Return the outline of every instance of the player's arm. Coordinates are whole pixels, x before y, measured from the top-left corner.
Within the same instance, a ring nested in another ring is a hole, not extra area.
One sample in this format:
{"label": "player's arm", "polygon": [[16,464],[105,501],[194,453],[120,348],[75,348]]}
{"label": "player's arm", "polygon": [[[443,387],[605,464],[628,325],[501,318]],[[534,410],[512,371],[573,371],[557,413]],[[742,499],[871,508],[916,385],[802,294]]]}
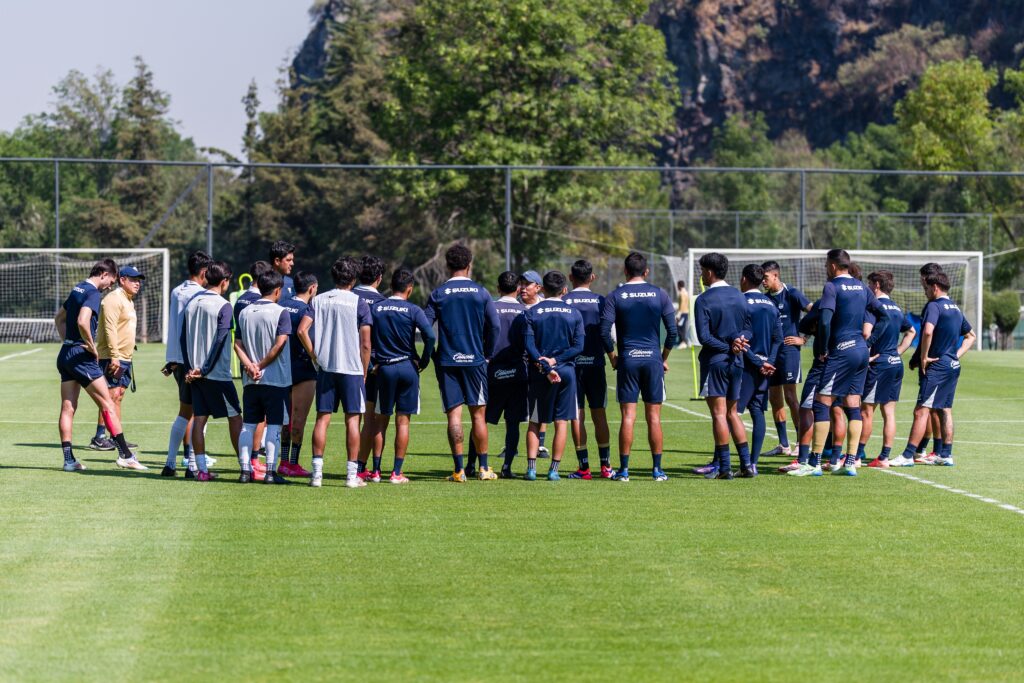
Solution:
{"label": "player's arm", "polygon": [[959,347],[956,353],[958,359],[963,357],[974,345],[976,341],[976,336],[969,322],[965,318],[962,323],[960,332],[963,338]]}
{"label": "player's arm", "polygon": [[54,318],[54,323],[59,336],[63,341],[66,335],[66,327],[67,311],[62,304]]}
{"label": "player's arm", "polygon": [[731,345],[714,336],[711,331],[710,318],[710,312],[707,307],[706,301],[704,296],[700,296],[696,300],[694,307],[694,321],[697,338],[700,344],[720,353],[732,353]]}
{"label": "player's arm", "polygon": [[367,376],[372,353],[372,315],[369,306],[364,300],[360,298],[357,308],[357,317],[359,326],[360,348],[360,356],[363,369],[364,383]]}
{"label": "player's arm", "polygon": [[414,322],[419,330],[423,343],[423,350],[418,365],[420,371],[424,370],[428,367],[436,341],[436,337],[430,323],[422,309],[417,309],[414,318]]}
{"label": "player's arm", "polygon": [[261,370],[264,369],[274,362],[279,357],[288,341],[291,333],[291,319],[288,311],[282,309],[275,333],[275,342],[263,359],[259,361],[258,366]]}
{"label": "player's arm", "polygon": [[313,323],[312,311],[309,311],[301,317],[296,333],[297,339],[315,365],[316,363],[316,356],[312,340],[309,333]]}
{"label": "player's arm", "polygon": [[908,317],[905,316],[901,325],[901,331],[903,335],[897,349],[898,355],[902,355],[911,345],[917,334],[916,330]]}
{"label": "player's arm", "polygon": [[663,363],[667,361],[671,352],[679,342],[679,332],[675,316],[671,301],[667,294],[663,294],[661,298],[662,300],[662,322],[666,331],[666,338],[663,346],[662,355]]}
{"label": "player's arm", "polygon": [[82,339],[86,347],[93,355],[98,357],[98,352],[91,331],[91,323],[93,312],[90,308],[83,306],[80,310],[76,322]]}
{"label": "player's arm", "polygon": [[563,364],[571,361],[581,354],[584,347],[585,333],[582,316],[577,313],[574,317],[574,325],[569,347],[563,352],[554,356],[556,364]]}
{"label": "player's arm", "polygon": [[813,349],[815,357],[822,359],[827,355],[828,344],[831,334],[831,322],[836,306],[836,291],[833,282],[826,282],[823,288],[821,297],[817,306],[819,314]]}
{"label": "player's arm", "polygon": [[771,344],[769,349],[768,360],[762,364],[762,373],[773,374],[775,371],[774,359],[776,359],[783,344],[784,340],[780,317],[776,316],[774,326],[772,332]]}
{"label": "player's arm", "polygon": [[749,350],[749,340],[753,339],[752,321],[749,309],[744,304],[743,311],[743,317],[742,328],[739,335],[729,340],[731,344],[731,349],[733,353],[742,353]]}
{"label": "player's arm", "polygon": [[929,321],[922,324],[922,337],[919,344],[921,373],[926,374],[928,365],[936,359],[930,358],[929,355],[930,347],[933,339],[935,326],[934,322]]}
{"label": "player's arm", "polygon": [[233,349],[242,366],[252,379],[258,380],[261,373],[258,365],[254,363],[245,350],[241,335],[236,337],[233,345]]}
{"label": "player's arm", "polygon": [[500,320],[494,303],[486,292],[482,292],[485,302],[484,356],[488,361],[493,355],[497,339],[500,334]]}
{"label": "player's arm", "polygon": [[612,337],[612,328],[616,320],[616,309],[614,296],[609,295],[605,300],[601,315],[600,330],[602,342],[605,351],[613,368],[615,368],[616,364],[615,342]]}

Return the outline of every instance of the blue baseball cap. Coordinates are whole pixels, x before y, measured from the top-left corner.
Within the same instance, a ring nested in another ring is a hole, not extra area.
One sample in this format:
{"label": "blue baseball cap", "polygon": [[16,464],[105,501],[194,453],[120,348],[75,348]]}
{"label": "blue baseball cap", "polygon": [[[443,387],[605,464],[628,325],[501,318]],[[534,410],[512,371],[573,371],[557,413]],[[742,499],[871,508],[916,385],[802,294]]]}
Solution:
{"label": "blue baseball cap", "polygon": [[521,278],[529,282],[539,285],[544,285],[541,276],[534,270],[528,270],[521,275]]}
{"label": "blue baseball cap", "polygon": [[119,272],[119,277],[129,277],[142,279],[146,279],[146,276],[133,266],[122,266]]}

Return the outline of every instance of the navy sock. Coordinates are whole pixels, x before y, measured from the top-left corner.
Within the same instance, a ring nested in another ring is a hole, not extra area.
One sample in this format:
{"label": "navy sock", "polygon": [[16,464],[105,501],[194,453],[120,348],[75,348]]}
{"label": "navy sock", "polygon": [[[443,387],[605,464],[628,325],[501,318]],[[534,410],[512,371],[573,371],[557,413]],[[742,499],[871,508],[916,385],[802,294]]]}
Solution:
{"label": "navy sock", "polygon": [[808,461],[810,453],[810,445],[800,444],[798,447],[798,462],[801,464],[806,464]]}
{"label": "navy sock", "polygon": [[891,447],[882,447],[879,457],[880,460],[888,460],[891,452]]}
{"label": "navy sock", "polygon": [[727,444],[722,446],[718,446],[716,449],[717,456],[716,458],[718,467],[720,471],[727,471],[731,470],[731,457],[730,446]]}
{"label": "navy sock", "polygon": [[[365,471],[366,469],[366,462],[360,461],[357,464],[357,471],[361,473]],[[255,456],[257,454],[254,454],[254,458]]]}
{"label": "navy sock", "polygon": [[475,468],[477,460],[477,455],[474,442],[472,438],[469,439],[468,454],[466,460],[466,467],[470,469]]}
{"label": "navy sock", "polygon": [[404,463],[404,458],[400,458],[396,456],[394,460],[394,464],[393,471],[394,473],[401,474]]}
{"label": "navy sock", "polygon": [[100,439],[104,438],[106,434],[106,430],[104,425],[98,424],[96,429],[95,438]]}
{"label": "navy sock", "polygon": [[294,465],[298,464],[301,450],[301,443],[296,443],[292,442],[291,451],[289,458],[290,464]]}
{"label": "navy sock", "polygon": [[462,455],[453,455],[454,468],[455,472],[458,472],[464,470],[464,464]]}
{"label": "navy sock", "polygon": [[576,453],[579,463],[579,468],[582,470],[589,470],[589,458],[588,449],[584,448],[582,449],[578,449]]}
{"label": "navy sock", "polygon": [[511,470],[512,465],[515,458],[517,454],[506,450],[504,457],[503,469],[507,470]]}
{"label": "navy sock", "polygon": [[540,448],[545,446],[546,435],[546,431],[544,432],[540,432],[539,435],[539,444]]}
{"label": "navy sock", "polygon": [[478,454],[479,465],[481,469],[489,469],[489,457],[488,453],[484,452]]}
{"label": "navy sock", "polygon": [[821,455],[817,453],[810,453],[808,461],[809,466],[816,468],[820,466],[821,462]]}
{"label": "navy sock", "polygon": [[949,458],[953,457],[952,456],[953,443],[945,443],[944,441],[943,448],[943,452],[942,457]]}
{"label": "navy sock", "polygon": [[382,456],[374,455],[372,459],[373,472],[379,472],[381,467]]}
{"label": "navy sock", "polygon": [[619,461],[620,459],[620,469],[623,471],[628,471],[630,454],[620,454]]}
{"label": "navy sock", "polygon": [[921,441],[916,447],[916,452],[920,452],[923,453],[927,452],[927,446],[929,442],[929,437],[924,437]]}
{"label": "navy sock", "polygon": [[190,444],[185,444],[183,452],[184,452],[184,456],[183,456],[186,460],[190,458],[193,454],[193,450]]}
{"label": "navy sock", "polygon": [[913,460],[918,450],[919,446],[909,441],[908,442],[902,454],[902,457]]}
{"label": "navy sock", "polygon": [[784,448],[789,446],[787,430],[787,423],[784,419],[783,421],[775,421],[775,425],[780,443]]}
{"label": "navy sock", "polygon": [[831,431],[828,432],[824,446],[824,450],[823,452],[827,453],[831,452],[833,445],[833,436]]}
{"label": "navy sock", "polygon": [[505,421],[506,429],[504,445],[505,462],[511,464],[511,458],[514,458],[517,454],[520,435],[520,423]]}
{"label": "navy sock", "polygon": [[842,459],[843,454],[842,451],[842,445],[837,445],[833,444],[830,455],[829,460],[830,464],[835,465],[839,463]]}
{"label": "navy sock", "polygon": [[[758,463],[767,429],[764,412],[756,409],[751,409],[750,414],[753,425],[750,454],[750,462],[755,465]],[[787,443],[782,445],[789,445]]]}
{"label": "navy sock", "polygon": [[866,444],[860,443],[857,448],[856,455],[857,460],[862,460],[865,456],[865,450]]}
{"label": "navy sock", "polygon": [[944,443],[943,439],[939,438],[933,438],[933,449],[935,453],[941,455],[944,447]]}
{"label": "navy sock", "polygon": [[560,461],[556,461],[552,459],[549,466],[549,472],[553,471],[555,472],[559,471]]}
{"label": "navy sock", "polygon": [[65,463],[71,463],[76,461],[75,457],[73,453],[72,444],[70,441],[63,441],[61,444]]}
{"label": "navy sock", "polygon": [[738,454],[740,461],[741,467],[745,469],[749,468],[751,462],[750,458],[751,458],[749,446],[747,442],[743,442],[737,445]]}
{"label": "navy sock", "polygon": [[598,446],[600,462],[602,466],[610,466],[610,446]]}
{"label": "navy sock", "polygon": [[657,470],[662,470],[662,453],[652,453],[653,467],[652,469]]}
{"label": "navy sock", "polygon": [[125,438],[123,432],[113,437],[118,452],[121,458],[127,460],[134,457],[128,446]]}

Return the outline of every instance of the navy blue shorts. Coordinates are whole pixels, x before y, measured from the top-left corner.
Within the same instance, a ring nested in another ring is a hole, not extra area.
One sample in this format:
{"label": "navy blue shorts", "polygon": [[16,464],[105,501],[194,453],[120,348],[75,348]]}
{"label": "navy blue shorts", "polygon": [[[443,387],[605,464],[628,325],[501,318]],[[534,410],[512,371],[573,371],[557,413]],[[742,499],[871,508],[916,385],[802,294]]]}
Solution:
{"label": "navy blue shorts", "polygon": [[769,378],[761,373],[759,368],[744,367],[742,374],[740,396],[737,407],[738,411],[742,413],[748,409],[762,412],[766,411],[769,385]]}
{"label": "navy blue shorts", "polygon": [[800,399],[800,408],[810,410],[813,408],[813,401],[821,381],[824,365],[820,363],[813,363],[804,381]]}
{"label": "navy blue shorts", "polygon": [[390,416],[395,413],[411,415],[418,414],[420,407],[420,392],[419,373],[416,363],[410,359],[390,364],[384,364],[376,366],[376,377],[377,399],[375,403],[375,410],[377,414]]}
{"label": "navy blue shorts", "polygon": [[284,418],[290,413],[290,387],[283,387],[254,384],[243,387],[243,422],[249,424],[258,424],[266,420],[269,425],[283,425],[288,421]]}
{"label": "navy blue shorts", "polygon": [[107,374],[107,369],[111,363],[110,359],[102,359],[98,362],[107,380],[108,388],[126,388],[130,387],[132,378],[132,362],[123,360],[119,361],[120,366],[123,370],[122,376],[119,380],[115,380]]}
{"label": "navy blue shorts", "polygon": [[487,369],[486,365],[470,366],[442,366],[435,363],[435,371],[439,385],[443,408],[445,412],[464,404],[470,406],[483,406],[488,402],[488,392]]}
{"label": "navy blue shorts", "polygon": [[636,360],[620,356],[618,362],[616,370],[616,395],[618,403],[637,403],[641,397],[646,404],[662,404],[666,398],[666,393],[664,377],[664,369],[660,355],[653,359]]}
{"label": "navy blue shorts", "polygon": [[952,408],[956,389],[960,373],[960,360],[944,357],[928,366],[927,372],[921,380],[917,402],[918,406],[931,409],[943,409]]}
{"label": "navy blue shorts", "polygon": [[863,397],[863,404],[884,404],[899,401],[904,373],[904,368],[902,360],[899,356],[881,356],[875,361],[869,364]]}
{"label": "navy blue shorts", "polygon": [[210,417],[215,418],[234,417],[242,414],[234,382],[205,379],[199,379],[190,384],[194,415],[200,417]]}
{"label": "navy blue shorts", "polygon": [[529,420],[534,423],[549,424],[557,420],[572,420],[578,418],[578,413],[576,393],[576,374],[574,368],[569,367],[555,368],[561,378],[561,382],[553,384],[546,377],[538,372],[531,372],[529,383]]}
{"label": "navy blue shorts", "polygon": [[769,379],[769,386],[780,386],[800,383],[802,379],[801,372],[801,347],[782,345],[775,362],[776,371]]}
{"label": "navy blue shorts", "polygon": [[82,346],[62,345],[58,355],[56,365],[61,378],[61,382],[76,381],[83,387],[87,387],[97,379],[103,377],[103,372],[96,358]]}
{"label": "navy blue shorts", "polygon": [[739,401],[741,392],[743,379],[743,366],[736,364],[732,359],[711,364],[700,363],[701,397],[725,397],[727,401]]}
{"label": "navy blue shorts", "polygon": [[485,413],[487,423],[498,425],[504,415],[505,422],[520,423],[527,421],[528,409],[528,385],[525,368],[494,368],[488,367],[488,398]]}
{"label": "navy blue shorts", "polygon": [[371,403],[376,403],[378,396],[378,378],[376,373],[372,372],[375,366],[371,363],[370,371],[367,376],[365,384],[365,390],[366,402]]}
{"label": "navy blue shorts", "polygon": [[340,405],[343,412],[347,414],[363,414],[366,408],[365,387],[362,375],[351,375],[320,370],[317,377],[316,396],[316,408],[319,413],[337,413]]}
{"label": "navy blue shorts", "polygon": [[[839,397],[850,396],[862,396],[866,379],[868,363],[868,351],[866,346],[856,345],[848,348],[832,350],[826,360],[818,393],[823,396]],[[842,342],[841,345],[854,342]]]}
{"label": "navy blue shorts", "polygon": [[607,379],[604,365],[576,365],[576,379],[577,405],[579,410],[583,410],[588,404],[591,409],[604,409],[607,405]]}
{"label": "navy blue shorts", "polygon": [[187,370],[183,364],[177,363],[173,371],[173,376],[178,388],[178,394],[180,403],[187,405],[193,405],[191,386],[185,380]]}
{"label": "navy blue shorts", "polygon": [[292,382],[292,386],[297,385],[307,381],[315,381],[317,377],[317,371],[311,362],[307,360],[296,362],[292,362],[291,366]]}

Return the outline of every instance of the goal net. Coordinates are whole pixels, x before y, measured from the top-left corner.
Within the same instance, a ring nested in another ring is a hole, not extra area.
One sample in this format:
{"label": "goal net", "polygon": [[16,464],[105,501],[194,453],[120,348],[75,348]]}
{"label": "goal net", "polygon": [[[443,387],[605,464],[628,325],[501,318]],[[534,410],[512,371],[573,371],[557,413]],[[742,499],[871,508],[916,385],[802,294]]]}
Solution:
{"label": "goal net", "polygon": [[[920,284],[919,268],[926,263],[932,262],[940,264],[951,281],[950,297],[961,307],[965,316],[977,332],[982,328],[982,276],[983,252],[865,251],[849,251],[853,261],[860,267],[863,279],[875,270],[888,270],[894,274],[895,288],[891,297],[905,311],[916,319],[927,300]],[[825,263],[825,251],[816,250],[690,249],[687,255],[687,267],[691,292],[700,292],[698,260],[703,254],[715,251],[726,256],[730,263],[728,278],[731,284],[737,284],[743,265],[774,260],[780,264],[782,281],[801,289],[811,302],[818,298],[826,280]],[[978,333],[979,347],[982,335]]]}
{"label": "goal net", "polygon": [[56,313],[67,297],[72,286],[88,277],[91,267],[102,258],[113,258],[119,268],[130,264],[147,276],[135,301],[138,322],[137,338],[141,342],[166,342],[167,306],[169,287],[169,253],[167,249],[0,249],[0,342],[60,342],[53,320]]}

